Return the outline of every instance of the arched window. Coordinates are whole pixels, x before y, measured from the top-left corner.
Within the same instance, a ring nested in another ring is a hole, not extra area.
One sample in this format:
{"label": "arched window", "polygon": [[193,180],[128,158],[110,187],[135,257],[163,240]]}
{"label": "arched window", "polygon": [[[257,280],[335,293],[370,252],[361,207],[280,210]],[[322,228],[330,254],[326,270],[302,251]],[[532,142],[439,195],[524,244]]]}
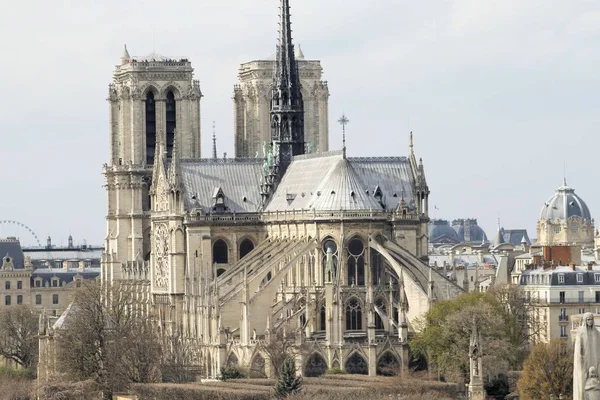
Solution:
{"label": "arched window", "polygon": [[323,357],[317,353],[313,353],[308,359],[305,366],[304,371],[304,377],[318,377],[324,374],[327,369],[327,365]]}
{"label": "arched window", "polygon": [[346,372],[350,374],[359,374],[368,375],[368,365],[363,357],[359,354],[355,352],[346,362],[345,367]]}
{"label": "arched window", "polygon": [[222,268],[221,268],[217,270],[217,277],[220,277],[224,272],[225,274],[226,270]]}
{"label": "arched window", "polygon": [[365,267],[364,256],[365,248],[362,241],[357,238],[353,238],[349,243],[348,248],[347,274],[348,284],[349,285],[365,286]]}
{"label": "arched window", "polygon": [[254,244],[250,239],[246,239],[241,242],[239,252],[239,258],[241,259],[244,257],[254,249]]}
{"label": "arched window", "polygon": [[398,374],[400,367],[400,365],[397,359],[392,353],[388,351],[382,355],[379,360],[377,364],[377,375],[390,376],[394,376]]}
{"label": "arched window", "polygon": [[362,310],[360,304],[356,298],[351,298],[346,307],[346,330],[362,330]]}
{"label": "arched window", "polygon": [[155,103],[154,94],[152,91],[149,91],[146,96],[145,110],[146,118],[146,162],[148,165],[153,164],[155,152],[156,140],[156,107]]}
{"label": "arched window", "polygon": [[[383,299],[379,298],[375,303],[375,304],[379,310],[385,314],[387,314],[387,310],[385,301]],[[385,329],[385,326],[383,321],[379,313],[375,312],[375,321],[376,329]]]}
{"label": "arched window", "polygon": [[334,281],[337,275],[338,255],[338,250],[336,242],[332,238],[328,238],[324,240],[322,249],[323,253],[322,261],[323,271],[323,283]]}
{"label": "arched window", "polygon": [[218,239],[213,245],[213,263],[222,264],[228,264],[228,244],[222,239]]}
{"label": "arched window", "polygon": [[384,267],[382,257],[377,251],[373,250],[371,252],[371,270],[372,284],[374,285],[385,284],[384,279]]}
{"label": "arched window", "polygon": [[319,330],[324,331],[326,330],[326,309],[325,304],[324,302],[320,309],[319,318]]}
{"label": "arched window", "polygon": [[167,92],[166,105],[166,144],[167,156],[171,157],[173,147],[175,131],[176,127],[176,103],[174,95],[172,91]]}

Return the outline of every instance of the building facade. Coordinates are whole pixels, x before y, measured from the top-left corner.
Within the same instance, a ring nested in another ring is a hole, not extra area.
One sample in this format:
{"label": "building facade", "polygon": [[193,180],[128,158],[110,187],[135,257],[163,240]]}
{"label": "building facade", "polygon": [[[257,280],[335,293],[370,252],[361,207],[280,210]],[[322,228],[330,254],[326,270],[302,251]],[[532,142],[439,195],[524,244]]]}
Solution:
{"label": "building facade", "polygon": [[87,247],[70,247],[34,248],[22,249],[18,240],[13,237],[0,240],[0,251],[3,255],[0,271],[0,310],[6,309],[19,305],[29,306],[36,310],[53,315],[59,315],[67,306],[72,298],[73,290],[80,286],[84,280],[95,279],[100,276],[100,256],[102,252],[101,248]]}
{"label": "building facade", "polygon": [[537,244],[543,246],[550,246],[561,245],[565,246],[578,245],[583,247],[594,248],[594,239],[595,233],[594,220],[586,203],[576,194],[574,189],[569,187],[565,181],[563,185],[558,188],[553,196],[544,203],[537,226]]}
{"label": "building facade", "polygon": [[[273,59],[251,61],[241,65],[239,71],[239,82],[234,87],[234,120],[235,154],[236,158],[266,157],[264,146],[271,143],[270,113],[271,109],[271,90],[273,79],[273,72],[277,61]],[[303,52],[298,48],[295,53],[300,80],[300,87],[304,109],[304,130],[307,149],[306,153],[322,153],[329,151],[328,104],[329,93],[327,82],[322,80],[323,70],[320,61],[305,59]]]}
{"label": "building facade", "polygon": [[[372,375],[409,364],[408,339],[411,319],[427,311],[434,300],[455,297],[463,289],[427,263],[429,190],[422,161],[416,157],[411,136],[408,156],[348,158],[345,151],[310,153],[305,129],[310,123],[301,63],[297,63],[290,30],[289,0],[281,0],[278,51],[269,84],[268,143],[264,148],[264,157],[239,159],[200,159],[193,129],[177,129],[171,142],[146,122],[159,119],[159,108],[146,112],[146,119],[133,119],[132,132],[156,145],[153,159],[142,139],[131,153],[141,155],[130,164],[120,164],[120,157],[112,157],[105,169],[108,197],[106,252],[102,259],[102,279],[111,282],[122,282],[143,292],[144,307],[167,334],[180,334],[192,344],[194,362],[202,367],[204,376],[215,377],[223,366],[237,364],[269,376],[269,359],[259,346],[277,332],[283,332],[303,349],[297,360],[304,375],[317,377],[330,367]],[[116,71],[111,103],[124,101],[119,96],[121,81],[132,81],[142,63],[133,61],[126,53]],[[189,73],[177,81],[182,89],[193,88],[188,104],[193,108],[201,96]],[[173,83],[145,83],[140,98],[153,93],[168,93],[174,88]],[[156,60],[150,62],[157,71],[169,71],[173,62]],[[185,71],[192,71],[188,61],[175,62]],[[196,115],[187,115],[188,120],[195,121]]]}

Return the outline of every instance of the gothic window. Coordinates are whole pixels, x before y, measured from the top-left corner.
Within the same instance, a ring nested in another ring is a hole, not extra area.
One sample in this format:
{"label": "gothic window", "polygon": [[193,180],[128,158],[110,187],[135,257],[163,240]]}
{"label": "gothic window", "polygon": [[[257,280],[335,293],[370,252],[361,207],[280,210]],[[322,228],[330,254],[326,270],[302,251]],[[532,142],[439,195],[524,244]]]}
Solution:
{"label": "gothic window", "polygon": [[167,156],[170,157],[172,153],[175,133],[176,125],[176,103],[174,95],[172,91],[167,92],[166,105],[166,144]]}
{"label": "gothic window", "polygon": [[217,277],[220,277],[224,272],[225,274],[226,270],[221,268],[217,270]]}
{"label": "gothic window", "polygon": [[153,92],[149,91],[146,97],[145,109],[146,113],[146,164],[153,164],[155,151],[156,141],[156,106]]}
{"label": "gothic window", "polygon": [[[385,326],[383,321],[379,313],[375,312],[375,321],[376,329],[385,329]],[[385,301],[383,299],[379,298],[375,303],[375,304],[379,309],[382,313],[387,314],[387,310]]]}
{"label": "gothic window", "polygon": [[326,329],[326,308],[325,303],[321,306],[319,314],[319,330],[321,331],[325,331]]}
{"label": "gothic window", "polygon": [[351,298],[346,307],[346,330],[362,330],[362,310],[360,304],[356,298]]}
{"label": "gothic window", "polygon": [[382,258],[380,254],[376,251],[371,251],[371,270],[372,284],[377,285],[383,283],[384,275],[384,268]]}
{"label": "gothic window", "polygon": [[213,263],[222,264],[228,264],[228,244],[222,239],[218,239],[213,245]]}
{"label": "gothic window", "polygon": [[241,259],[244,257],[254,249],[254,244],[250,239],[246,239],[241,242],[239,252],[239,258]]}
{"label": "gothic window", "polygon": [[308,359],[305,366],[304,373],[304,377],[318,377],[324,374],[327,369],[327,365],[323,357],[317,353],[313,353]]}
{"label": "gothic window", "polygon": [[331,238],[327,238],[323,243],[322,251],[323,251],[322,263],[323,267],[323,283],[332,282],[335,278],[337,274],[338,256],[338,250],[336,242]]}
{"label": "gothic window", "polygon": [[365,284],[364,252],[365,248],[361,240],[356,237],[349,242],[348,249],[347,273],[348,285],[364,286]]}
{"label": "gothic window", "polygon": [[390,376],[395,376],[399,371],[400,366],[397,359],[391,352],[388,351],[382,355],[379,360],[377,366],[377,375]]}
{"label": "gothic window", "polygon": [[350,374],[357,374],[368,375],[368,366],[364,358],[359,354],[355,352],[346,362],[345,367],[346,372]]}

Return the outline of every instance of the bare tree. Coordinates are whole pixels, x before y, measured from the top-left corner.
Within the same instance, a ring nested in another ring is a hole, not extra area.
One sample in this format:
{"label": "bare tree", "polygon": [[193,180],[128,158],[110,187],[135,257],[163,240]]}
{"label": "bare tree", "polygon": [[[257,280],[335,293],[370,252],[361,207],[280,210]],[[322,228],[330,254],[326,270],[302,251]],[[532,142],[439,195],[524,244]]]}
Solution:
{"label": "bare tree", "polygon": [[129,289],[121,285],[108,286],[95,282],[85,283],[75,294],[74,301],[69,314],[65,316],[63,327],[57,334],[57,360],[60,371],[78,381],[92,380],[105,399],[111,399],[113,392],[125,390],[131,382],[145,383],[155,381],[159,378],[160,353],[161,349],[160,342],[151,326],[148,318],[139,314],[136,310],[133,294]]}
{"label": "bare tree", "polygon": [[38,324],[38,317],[30,307],[21,305],[4,310],[0,315],[0,354],[5,358],[13,361],[22,367],[34,371],[37,362],[38,350],[38,340],[37,336]]}
{"label": "bare tree", "polygon": [[164,382],[183,383],[193,381],[195,378],[196,372],[192,366],[192,351],[190,342],[178,334],[163,338],[162,367],[162,378]]}
{"label": "bare tree", "polygon": [[490,288],[489,292],[497,298],[499,302],[503,307],[508,318],[506,324],[508,338],[518,350],[515,354],[515,359],[511,362],[514,368],[519,368],[527,355],[531,347],[542,340],[545,331],[547,327],[547,323],[540,318],[540,311],[539,304],[534,301],[527,299],[524,291],[517,285],[508,284],[510,285],[495,285]]}
{"label": "bare tree", "polygon": [[273,370],[273,375],[277,378],[281,377],[285,364],[285,360],[289,357],[293,357],[305,351],[305,345],[301,344],[302,345],[297,344],[294,330],[291,334],[284,328],[280,327],[272,330],[268,335],[266,339],[257,343],[257,350],[267,355],[269,361]]}

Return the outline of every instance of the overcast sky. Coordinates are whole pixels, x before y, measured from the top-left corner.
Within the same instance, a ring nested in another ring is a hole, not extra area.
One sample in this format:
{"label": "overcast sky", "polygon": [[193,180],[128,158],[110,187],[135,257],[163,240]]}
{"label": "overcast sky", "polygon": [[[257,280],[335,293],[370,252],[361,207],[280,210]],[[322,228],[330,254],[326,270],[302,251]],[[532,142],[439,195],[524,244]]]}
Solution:
{"label": "overcast sky", "polygon": [[[597,182],[600,114],[600,2],[596,0],[411,0],[291,0],[294,43],[300,43],[307,58],[321,60],[330,90],[330,148],[341,148],[341,130],[336,121],[344,110],[351,122],[347,128],[349,156],[396,156],[408,154],[408,130],[414,130],[416,154],[423,158],[431,194],[431,213],[440,218],[476,217],[490,237],[495,233],[498,215],[506,228],[528,228],[531,238],[543,203],[562,182],[565,162],[568,182],[588,204],[594,216],[600,215],[600,196]],[[7,2],[0,17],[3,58],[1,76],[4,95],[0,97],[0,126],[2,131],[0,181],[5,189],[0,199],[0,220],[17,220],[31,227],[42,240],[49,234],[58,245],[71,233],[77,242],[100,243],[104,242],[106,202],[101,167],[108,159],[108,121],[107,88],[126,42],[131,55],[144,55],[153,51],[169,57],[185,56],[191,60],[205,96],[202,102],[203,154],[210,154],[211,122],[216,120],[219,153],[233,154],[233,123],[232,90],[240,63],[274,54],[277,35],[278,0],[113,1],[57,1]],[[27,245],[32,241],[23,231],[0,226],[0,236],[17,233]]]}

